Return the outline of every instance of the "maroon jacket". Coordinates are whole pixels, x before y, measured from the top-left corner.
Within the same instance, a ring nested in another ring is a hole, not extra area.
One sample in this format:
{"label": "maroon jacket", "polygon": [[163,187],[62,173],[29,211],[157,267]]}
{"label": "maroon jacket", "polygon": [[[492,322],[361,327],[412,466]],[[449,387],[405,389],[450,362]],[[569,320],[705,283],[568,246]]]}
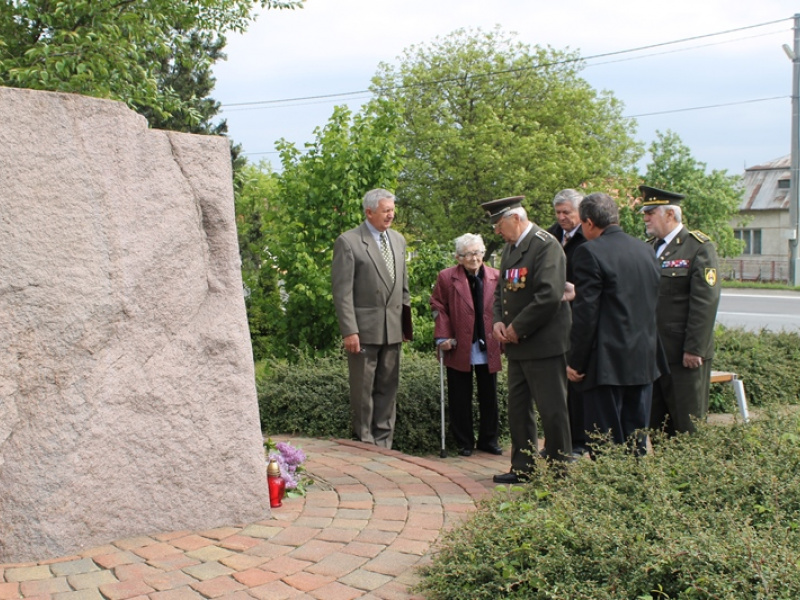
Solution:
{"label": "maroon jacket", "polygon": [[[461,264],[440,271],[430,299],[432,309],[436,315],[434,337],[456,339],[457,343],[456,348],[444,353],[444,364],[453,369],[466,372],[471,370],[470,360],[475,316],[471,292],[466,273]],[[483,314],[488,356],[488,366],[491,373],[501,371],[501,346],[492,337],[494,293],[499,281],[499,271],[484,264]]]}

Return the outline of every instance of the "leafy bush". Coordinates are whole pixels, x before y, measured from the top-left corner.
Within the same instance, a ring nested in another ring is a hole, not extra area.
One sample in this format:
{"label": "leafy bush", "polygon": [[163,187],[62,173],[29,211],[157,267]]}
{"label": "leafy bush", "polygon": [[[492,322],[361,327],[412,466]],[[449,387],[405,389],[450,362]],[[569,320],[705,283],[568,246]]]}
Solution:
{"label": "leafy bush", "polygon": [[558,600],[755,598],[784,599],[800,597],[800,476],[800,420],[771,416],[752,425],[701,426],[696,435],[656,440],[655,453],[636,460],[621,446],[612,447],[595,462],[583,459],[571,468],[568,476],[560,479],[543,464],[528,485],[493,495],[468,521],[448,533],[439,553],[425,570],[421,588],[428,600],[517,598]]}
{"label": "leafy bush", "polygon": [[[291,433],[315,437],[352,438],[349,405],[349,389],[346,357],[342,354],[333,357],[310,359],[302,356],[296,362],[274,361],[260,369],[257,384],[262,429],[266,434]],[[397,417],[393,448],[409,454],[426,455],[437,454],[441,446],[440,387],[439,367],[434,350],[427,353],[407,351],[402,355],[397,403]],[[498,394],[500,402],[500,423],[503,435],[507,435],[507,414],[505,374],[501,373],[498,379]],[[477,402],[473,403],[475,426],[478,422]],[[455,451],[455,444],[448,434],[447,447]]]}
{"label": "leafy bush", "polygon": [[[715,336],[716,352],[713,364],[715,370],[735,372],[744,382],[749,406],[764,407],[782,404],[797,404],[800,393],[800,379],[797,372],[797,366],[800,361],[800,335],[796,332],[771,332],[765,329],[757,333],[747,332],[738,328],[732,330],[718,325]],[[736,412],[736,405],[731,386],[727,384],[714,384],[711,389],[711,410],[715,412]]]}
{"label": "leafy bush", "polygon": [[408,261],[409,282],[414,332],[414,339],[410,347],[421,352],[430,352],[434,346],[434,323],[429,302],[432,291],[440,271],[455,264],[454,251],[454,245],[419,241],[409,245],[413,253],[412,259]]}

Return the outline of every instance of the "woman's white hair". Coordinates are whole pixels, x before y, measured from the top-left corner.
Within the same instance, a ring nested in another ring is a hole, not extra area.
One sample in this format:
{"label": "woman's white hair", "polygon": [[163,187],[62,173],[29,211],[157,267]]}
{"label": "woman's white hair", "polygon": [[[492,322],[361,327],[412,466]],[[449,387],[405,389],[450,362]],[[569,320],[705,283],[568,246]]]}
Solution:
{"label": "woman's white hair", "polygon": [[482,238],[479,234],[465,233],[454,240],[456,254],[462,254],[465,249],[476,244],[482,253],[485,253],[485,246]]}

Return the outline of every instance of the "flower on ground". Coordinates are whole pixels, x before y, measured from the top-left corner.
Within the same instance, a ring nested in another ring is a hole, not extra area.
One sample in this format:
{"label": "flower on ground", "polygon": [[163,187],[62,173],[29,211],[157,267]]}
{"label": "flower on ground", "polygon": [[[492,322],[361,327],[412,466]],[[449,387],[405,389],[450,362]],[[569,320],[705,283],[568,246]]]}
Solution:
{"label": "flower on ground", "polygon": [[282,478],[285,481],[287,493],[294,492],[298,495],[305,495],[305,486],[311,482],[310,479],[304,476],[305,470],[304,464],[307,458],[306,454],[300,449],[293,447],[289,442],[280,442],[273,444],[272,440],[269,439],[263,443],[268,455],[268,460],[274,459],[279,466]]}

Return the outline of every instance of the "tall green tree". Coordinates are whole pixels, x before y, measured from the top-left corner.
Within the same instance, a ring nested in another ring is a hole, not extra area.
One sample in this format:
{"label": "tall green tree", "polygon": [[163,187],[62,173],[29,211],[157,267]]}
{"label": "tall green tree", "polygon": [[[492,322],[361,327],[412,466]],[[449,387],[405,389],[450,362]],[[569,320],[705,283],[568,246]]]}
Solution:
{"label": "tall green tree", "polygon": [[380,106],[380,113],[368,111],[353,115],[347,107],[336,107],[329,121],[324,127],[315,129],[315,141],[305,145],[305,153],[283,139],[278,144],[283,170],[279,177],[279,190],[268,214],[269,253],[275,256],[275,264],[279,270],[283,294],[280,330],[274,347],[277,354],[292,356],[297,349],[312,355],[337,348],[341,339],[332,300],[330,270],[334,241],[340,233],[361,223],[363,219],[362,198],[368,190],[378,187],[394,190],[399,166],[396,138],[397,118],[390,106]]}
{"label": "tall green tree", "polygon": [[634,123],[622,117],[622,104],[609,93],[595,91],[579,74],[583,66],[577,53],[527,45],[497,29],[491,32],[459,30],[433,43],[407,48],[397,65],[381,64],[371,86],[376,96],[393,100],[403,118],[399,139],[406,151],[398,186],[398,199],[405,210],[400,215],[412,229],[445,241],[467,231],[487,231],[487,223],[478,204],[495,198],[521,194],[527,197],[526,203],[533,219],[546,226],[554,221],[551,199],[559,189],[584,185],[603,190],[606,180],[631,172],[643,149],[632,138]]}
{"label": "tall green tree", "polygon": [[174,50],[165,56],[160,56],[155,53],[144,60],[152,63],[152,69],[160,92],[164,94],[174,93],[182,102],[168,115],[149,106],[134,105],[133,108],[146,117],[149,124],[153,128],[201,134],[224,135],[228,130],[226,120],[214,121],[220,110],[220,103],[211,96],[216,80],[212,72],[213,63],[226,58],[223,51],[226,41],[224,36],[219,36],[209,32],[193,31],[186,34],[181,33],[179,37],[186,39],[179,58]]}
{"label": "tall green tree", "polygon": [[648,164],[645,179],[647,185],[684,194],[686,198],[681,202],[683,222],[689,229],[700,230],[712,238],[721,256],[738,256],[742,250],[742,242],[735,239],[730,222],[737,215],[743,192],[741,176],[727,174],[727,170],[712,170],[708,173],[706,163],[698,161],[676,133],[669,130],[665,133],[657,132],[657,138],[648,148],[653,160]]}
{"label": "tall green tree", "polygon": [[[175,120],[182,126],[173,128],[183,130],[200,124],[217,109],[202,98],[210,65],[219,58],[225,42],[224,34],[230,31],[243,32],[254,17],[253,10],[259,6],[269,8],[291,8],[302,6],[303,0],[0,0],[0,85],[75,93],[119,100],[140,111],[158,124]],[[190,88],[177,75],[189,72],[198,77]]]}
{"label": "tall green tree", "polygon": [[272,356],[272,345],[279,335],[279,324],[283,317],[280,296],[280,279],[275,256],[269,252],[269,231],[266,226],[271,208],[278,190],[278,179],[268,163],[262,162],[256,165],[246,164],[236,172],[235,212],[242,269],[242,276],[248,320],[254,357],[256,361]]}

